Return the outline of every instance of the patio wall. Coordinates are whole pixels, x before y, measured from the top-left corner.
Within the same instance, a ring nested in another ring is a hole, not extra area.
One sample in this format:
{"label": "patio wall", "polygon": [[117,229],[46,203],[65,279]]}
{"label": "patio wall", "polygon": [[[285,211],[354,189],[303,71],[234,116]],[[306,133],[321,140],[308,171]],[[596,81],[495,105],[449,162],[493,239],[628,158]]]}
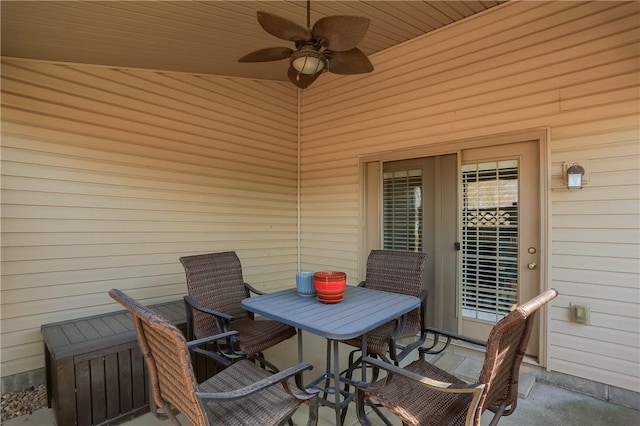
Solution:
{"label": "patio wall", "polygon": [[1,344],[3,377],[45,366],[40,326],[46,323],[121,309],[105,292],[114,286],[149,304],[177,298],[186,293],[184,272],[177,259],[182,255],[212,251],[237,250],[243,264],[246,280],[261,288],[274,288],[291,282],[297,267],[297,92],[290,84],[73,65],[5,59],[2,65],[2,230]]}
{"label": "patio wall", "polygon": [[[174,298],[184,293],[184,275],[177,259],[183,254],[231,249],[239,251],[247,281],[270,290],[289,282],[296,268],[297,98],[292,84],[4,59],[2,67],[2,377],[43,367],[40,324],[116,309],[105,292],[116,286],[148,303]],[[325,75],[301,95],[301,227],[303,269],[345,269],[352,283],[360,279],[359,156],[536,128],[549,130],[550,283],[562,293],[551,307],[549,369],[638,391],[640,333],[639,202],[638,74],[639,70],[638,3],[522,2],[504,6],[371,57],[377,70],[372,75],[344,77]],[[590,183],[580,192],[565,191],[560,178],[562,161],[586,160]],[[591,304],[591,326],[578,325],[569,321],[569,302]]]}
{"label": "patio wall", "polygon": [[[303,94],[301,123],[302,231],[302,262],[307,269],[333,264],[357,274],[359,251],[359,156],[400,150],[532,129],[544,129],[549,136],[548,177],[550,280],[544,285],[557,288],[561,295],[550,308],[548,360],[541,360],[549,369],[636,391],[640,391],[640,225],[639,56],[639,3],[581,2],[522,2],[500,6],[372,57],[376,72],[366,76],[323,77]],[[567,191],[562,181],[562,162],[581,160],[588,171],[588,183],[582,191]],[[581,325],[570,321],[570,302],[591,305],[591,325]]]}

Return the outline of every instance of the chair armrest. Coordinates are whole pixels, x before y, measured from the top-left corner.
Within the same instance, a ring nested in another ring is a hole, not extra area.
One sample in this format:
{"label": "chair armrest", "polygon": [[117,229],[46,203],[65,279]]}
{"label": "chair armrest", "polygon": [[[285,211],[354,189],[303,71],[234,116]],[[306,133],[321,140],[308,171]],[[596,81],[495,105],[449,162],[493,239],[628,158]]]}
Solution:
{"label": "chair armrest", "polygon": [[[206,393],[204,392],[196,392],[197,396],[204,400],[230,401],[239,399],[250,395],[265,389],[276,384],[283,383],[285,390],[299,399],[307,400],[315,397],[319,390],[306,390],[298,385],[302,384],[301,376],[303,371],[314,369],[311,364],[303,362],[252,384],[236,390],[225,392]],[[299,389],[294,392],[291,391],[290,386],[287,380],[294,376],[300,376],[295,378]]]}
{"label": "chair armrest", "polygon": [[419,293],[418,297],[421,302],[420,310],[421,309],[420,313],[421,339],[424,342],[427,327],[426,322],[427,307],[428,295],[428,290],[423,290]]}
{"label": "chair armrest", "polygon": [[[480,398],[485,387],[484,383],[460,384],[444,382],[436,380],[423,376],[371,357],[364,357],[363,362],[374,366],[374,381],[377,376],[380,369],[387,372],[387,376],[382,379],[380,384],[373,386],[364,382],[355,382],[358,417],[364,416],[361,423],[366,425],[370,423],[364,414],[365,392],[369,392],[374,393],[385,386],[386,382],[392,379],[394,375],[400,376],[408,380],[414,381],[427,388],[434,391],[447,393],[466,394],[471,394],[472,398],[467,408],[466,425],[471,425]],[[375,394],[370,396],[375,398]]]}
{"label": "chair armrest", "polygon": [[[428,347],[419,348],[420,355],[433,354],[438,354],[445,350],[450,344],[452,340],[459,340],[479,346],[486,347],[487,343],[486,341],[463,335],[432,327],[426,327],[423,331],[424,334],[432,333],[434,336],[432,345]],[[443,347],[437,348],[438,344],[442,344]],[[445,338],[445,342],[441,342],[441,338]]]}
{"label": "chair armrest", "polygon": [[[449,383],[436,380],[417,374],[394,365],[372,357],[368,357],[363,358],[363,362],[371,365],[379,369],[385,370],[388,374],[386,381],[396,374],[405,377],[405,378],[419,382],[429,388],[438,391],[454,393],[476,393],[480,394],[485,385],[481,383],[463,384]],[[366,390],[370,387],[368,383],[364,382],[355,382],[355,385]]]}
{"label": "chair armrest", "polygon": [[[390,351],[394,351],[393,359],[395,363],[398,363],[415,350],[420,348],[424,343],[426,339],[426,314],[428,295],[428,290],[422,290],[417,297],[421,300],[420,311],[420,337],[416,340],[408,344],[403,344],[399,342],[393,342],[395,345],[395,349],[392,344],[390,347]],[[398,348],[401,351],[396,352]]]}
{"label": "chair armrest", "polygon": [[240,332],[236,331],[227,332],[214,335],[199,339],[190,341],[187,342],[187,346],[190,348],[194,346],[198,346],[212,342],[216,342],[223,339],[227,339],[232,336],[238,336]]}
{"label": "chair armrest", "polygon": [[[424,334],[424,328],[427,298],[428,294],[428,290],[423,290],[419,293],[418,298],[420,299],[421,303],[420,307],[421,311],[420,317],[422,334],[421,339],[413,344],[409,345],[398,345],[404,348],[403,353],[405,349],[410,347],[409,352],[418,347],[424,342],[423,336]],[[396,319],[396,326],[392,334],[392,339],[397,340],[406,326],[407,317],[408,316],[404,315]],[[407,354],[405,352],[405,357]]]}
{"label": "chair armrest", "polygon": [[[246,353],[234,349],[240,332],[234,331],[229,331],[231,332],[221,333],[196,340],[188,341],[187,345],[190,351],[202,354],[212,359],[225,367],[230,365],[237,360],[246,358]],[[213,350],[205,349],[200,347],[208,344],[213,344]],[[225,341],[226,344],[222,346],[220,345],[221,341]]]}
{"label": "chair armrest", "polygon": [[487,341],[451,332],[433,327],[427,327],[425,331],[433,333],[437,335],[441,335],[453,339],[460,340],[477,345],[485,347],[487,346]]}
{"label": "chair armrest", "polygon": [[245,288],[250,292],[255,294],[257,295],[261,295],[266,294],[247,283],[244,283]]}
{"label": "chair armrest", "polygon": [[190,295],[185,295],[183,299],[185,303],[187,324],[187,340],[194,340],[194,315],[193,311],[196,310],[203,313],[208,314],[213,316],[217,328],[221,331],[226,332],[230,331],[229,323],[233,320],[233,316],[220,312],[206,308],[197,303]]}
{"label": "chair armrest", "polygon": [[184,296],[184,301],[192,308],[204,313],[209,314],[222,319],[226,321],[231,321],[235,318],[233,316],[226,314],[222,312],[206,308],[197,303],[191,296]]}

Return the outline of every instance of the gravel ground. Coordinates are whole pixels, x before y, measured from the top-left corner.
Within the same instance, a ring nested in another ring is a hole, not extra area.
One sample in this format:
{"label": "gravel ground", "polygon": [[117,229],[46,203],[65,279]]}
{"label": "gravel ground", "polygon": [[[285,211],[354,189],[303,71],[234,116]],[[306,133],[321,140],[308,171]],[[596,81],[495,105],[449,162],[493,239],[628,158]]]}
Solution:
{"label": "gravel ground", "polygon": [[3,394],[1,396],[1,408],[0,423],[10,419],[16,417],[26,414],[30,414],[36,410],[47,406],[46,389],[46,385],[41,385],[37,387],[32,387],[22,391]]}

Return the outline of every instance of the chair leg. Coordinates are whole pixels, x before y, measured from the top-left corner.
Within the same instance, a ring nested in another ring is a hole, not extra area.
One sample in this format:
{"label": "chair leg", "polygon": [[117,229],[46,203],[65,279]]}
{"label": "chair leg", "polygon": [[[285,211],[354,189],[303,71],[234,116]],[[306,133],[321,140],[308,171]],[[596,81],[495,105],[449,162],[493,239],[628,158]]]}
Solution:
{"label": "chair leg", "polygon": [[[344,374],[347,379],[352,380],[353,373],[356,369],[360,367],[362,363],[362,355],[357,360],[353,360],[355,353],[360,350],[355,350],[350,353],[349,358],[349,364],[350,366],[348,370],[346,370]],[[368,399],[365,404],[369,405],[379,418],[383,421],[385,425],[389,426],[393,426],[393,423],[389,421],[379,408],[381,406]],[[393,363],[385,356],[372,355],[375,357],[379,358],[388,363]],[[346,407],[342,412],[342,420],[343,424],[346,416]],[[349,385],[347,381],[344,388],[345,392],[349,392]]]}
{"label": "chair leg", "polygon": [[162,412],[158,411],[157,407],[152,400],[150,403],[150,408],[155,417],[159,419],[164,421],[169,420],[175,426],[181,426],[181,424],[176,417],[172,411],[168,403],[161,407]]}
{"label": "chair leg", "polygon": [[[149,398],[149,402],[150,410],[155,417],[163,421],[168,419],[169,418],[166,413],[158,411],[158,407],[156,405],[153,394],[153,389],[149,380],[148,386]],[[165,410],[164,409],[167,405],[166,403],[164,407],[163,406],[163,411]]]}
{"label": "chair leg", "polygon": [[163,421],[170,420],[174,426],[181,426],[181,423],[177,419],[171,409],[169,404],[165,402],[165,403],[161,408],[162,411],[160,412],[154,400],[152,387],[149,383],[148,387],[149,393],[149,402],[150,410],[154,416],[158,419]]}
{"label": "chair leg", "polygon": [[[366,415],[364,406],[366,405],[370,406],[375,413],[383,422],[387,426],[393,426],[393,423],[387,419],[387,418],[381,411],[376,403],[369,399],[365,399],[364,392],[357,390],[355,395],[356,403],[356,410],[358,419],[361,425],[368,426],[373,426],[373,425]],[[403,426],[407,425],[403,422]]]}
{"label": "chair leg", "polygon": [[[348,380],[352,380],[354,370],[360,366],[363,357],[359,356],[354,362],[355,354],[361,350],[357,349],[350,352],[349,356],[348,367],[346,371],[345,369],[344,375]],[[349,382],[345,382],[344,391],[350,394],[350,387],[348,383]]]}
{"label": "chair leg", "polygon": [[324,385],[323,399],[327,401],[328,395],[327,389],[329,388],[330,384],[330,379],[328,375],[327,374],[331,371],[331,341],[327,339],[326,356],[326,364],[325,373],[326,377]]}
{"label": "chair leg", "polygon": [[172,411],[168,404],[165,404],[164,408],[163,406],[163,412],[164,410],[167,414],[168,419],[169,418],[173,426],[182,426]]}
{"label": "chair leg", "polygon": [[498,407],[498,409],[493,413],[495,413],[493,417],[488,426],[496,426],[504,413],[506,409],[506,405],[504,404],[503,404]]}
{"label": "chair leg", "polygon": [[[393,426],[393,425],[386,417],[381,411],[376,404],[370,401],[369,400],[368,404],[377,415],[384,423],[385,425],[389,426]],[[403,425],[407,425],[404,423],[403,421]]]}

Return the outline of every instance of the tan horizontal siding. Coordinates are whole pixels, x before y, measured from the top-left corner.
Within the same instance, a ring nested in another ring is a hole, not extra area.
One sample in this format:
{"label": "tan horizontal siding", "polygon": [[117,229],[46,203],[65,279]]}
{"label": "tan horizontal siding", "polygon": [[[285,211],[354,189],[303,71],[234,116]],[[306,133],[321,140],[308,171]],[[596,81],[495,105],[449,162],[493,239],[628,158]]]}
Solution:
{"label": "tan horizontal siding", "polygon": [[296,269],[297,239],[297,94],[290,85],[168,73],[4,59],[2,63],[2,274],[2,375],[8,375],[44,366],[40,329],[42,324],[119,309],[106,293],[114,286],[149,304],[177,298],[186,292],[184,272],[177,258],[189,254],[236,249],[243,264],[245,279],[263,290],[289,285]]}
{"label": "tan horizontal siding", "polygon": [[[591,312],[597,315],[618,315],[623,318],[636,319],[640,318],[640,311],[637,310],[636,305],[631,298],[621,300],[613,295],[607,299],[604,299],[599,297],[595,298],[584,295],[580,297],[574,297],[573,299],[569,296],[559,295],[559,301],[566,302],[569,300],[575,304],[589,304]],[[629,341],[630,345],[640,346],[640,340],[635,342]],[[630,331],[639,330],[639,326]],[[597,340],[599,336],[595,335],[593,339]],[[607,321],[605,325],[609,326],[611,323]],[[617,292],[618,296],[624,292]]]}
{"label": "tan horizontal siding", "polygon": [[[88,140],[83,142],[93,145],[96,149],[96,142],[100,143],[99,147],[105,144],[114,149],[131,149],[136,151],[132,155],[150,156],[152,159],[158,151],[162,151],[155,160],[175,161],[178,172],[181,168],[188,169],[190,165],[195,168],[194,172],[202,172],[193,177],[206,177],[205,170],[211,167],[218,167],[218,176],[227,170],[231,179],[235,175],[246,181],[249,173],[248,169],[253,168],[257,174],[265,174],[266,182],[282,180],[282,167],[275,171],[270,171],[271,176],[265,171],[268,167],[252,165],[252,159],[243,156],[253,154],[259,151],[251,150],[242,153],[243,157],[235,159],[239,164],[244,164],[246,168],[240,171],[229,169],[229,161],[233,161],[234,156],[241,153],[228,152],[219,143],[211,140],[213,146],[206,148],[190,146],[184,148],[193,152],[186,154],[175,150],[180,144],[173,140],[167,148],[151,148],[147,146],[138,146],[126,141],[115,141],[109,138],[100,140]],[[14,129],[12,125],[7,125],[5,131],[7,135],[6,147],[22,145],[21,129]],[[127,165],[126,160],[120,156],[107,156],[101,168],[109,168],[116,167],[115,173],[119,171],[118,166],[125,174]],[[174,170],[169,164],[155,163],[155,167],[139,172],[151,177],[166,166],[168,174]],[[7,121],[26,115],[17,111],[12,111],[6,108],[3,115]],[[63,119],[47,120],[50,122],[54,121],[57,126],[72,126],[74,121]],[[83,130],[89,132],[96,132],[102,130],[89,125],[87,127],[77,126],[75,130]],[[282,157],[270,161],[265,158],[265,162],[275,168],[280,162]],[[148,139],[136,136],[132,139],[139,143],[143,138],[148,143],[152,143],[153,138]],[[38,152],[39,144],[31,143],[24,148],[28,149],[32,146],[33,151]],[[126,131],[117,130],[120,136],[126,138]],[[29,119],[38,119],[36,114],[27,114]],[[171,175],[160,177],[165,180],[171,179]],[[99,155],[99,151],[93,153],[93,157]],[[110,132],[110,129],[101,129]],[[60,155],[66,155],[61,152]]]}
{"label": "tan horizontal siding", "polygon": [[[301,138],[302,214],[302,258],[305,269],[328,264],[327,247],[334,246],[333,262],[357,273],[361,216],[353,217],[351,207],[360,203],[358,158],[378,153],[393,153],[393,158],[402,158],[403,150],[538,128],[549,130],[548,176],[550,219],[549,285],[558,289],[561,295],[552,305],[565,316],[550,318],[547,364],[553,370],[635,390],[640,374],[637,362],[629,359],[640,337],[635,325],[638,321],[640,281],[640,143],[638,118],[640,114],[640,5],[636,2],[518,2],[505,4],[451,26],[417,38],[371,57],[376,70],[368,76],[325,76],[302,94]],[[583,160],[589,180],[582,191],[567,191],[561,176],[563,162]],[[592,324],[587,326],[568,322],[568,303],[588,303],[592,310]],[[609,368],[604,348],[625,345],[625,338],[634,340],[621,349],[624,359]],[[595,339],[598,350],[581,361],[580,353],[589,351],[589,338]],[[575,331],[577,337],[558,345],[563,336]],[[328,186],[322,186],[322,175],[328,176]]]}
{"label": "tan horizontal siding", "polygon": [[[640,147],[636,116],[598,123],[572,124],[554,129],[559,149],[552,153],[553,192],[552,205],[554,231],[552,235],[553,285],[561,289],[561,295],[552,314],[551,358],[550,367],[564,372],[638,391],[638,348],[640,344],[640,323],[638,319],[640,296],[640,208]],[[587,170],[585,189],[576,193],[565,190],[561,177],[563,161],[582,163]],[[570,322],[570,304],[582,304],[590,307],[590,325],[583,325]],[[581,139],[587,140],[583,147],[578,146]],[[639,79],[636,74],[635,94]],[[606,99],[606,95],[593,98]]]}
{"label": "tan horizontal siding", "polygon": [[[554,324],[554,331],[559,335],[564,335],[581,336],[579,337],[594,339],[593,328],[588,329],[578,324],[568,321],[568,311],[566,308],[565,311],[562,315],[564,321],[557,320]],[[610,349],[619,345],[623,345],[638,348],[640,343],[636,338],[635,340],[636,333],[622,330],[607,329],[607,338],[606,342],[610,345]]]}
{"label": "tan horizontal siding", "polygon": [[[564,358],[557,357],[552,359],[550,363],[550,368],[555,371],[561,371],[567,374],[579,377],[586,377],[597,382],[604,383],[616,383],[616,386],[638,392],[638,382],[636,378],[627,374],[599,368],[600,364],[606,364],[609,360],[605,357],[601,357],[593,359],[595,365],[585,365],[580,363],[576,363],[575,360],[580,358],[582,351],[574,352],[561,352]],[[637,363],[627,364],[629,370],[636,368]]]}
{"label": "tan horizontal siding", "polygon": [[[640,324],[636,319],[638,315],[626,316],[615,313],[611,314],[594,309],[590,314],[590,324],[593,328],[594,334],[594,341],[598,340],[607,342],[607,340],[602,338],[607,329],[611,329],[625,332],[636,333],[640,331]],[[553,307],[551,315],[552,319],[559,321],[570,319],[569,313],[569,309],[563,307],[559,305]],[[636,346],[632,340],[628,345]],[[565,296],[565,300],[569,298]],[[599,306],[596,303],[596,308]]]}
{"label": "tan horizontal siding", "polygon": [[587,256],[610,257],[637,259],[638,253],[637,254],[638,246],[635,244],[620,244],[616,243],[610,244],[602,243],[566,242],[556,242],[553,246],[555,252],[560,253],[571,253],[577,256]]}
{"label": "tan horizontal siding", "polygon": [[573,229],[559,229],[554,231],[554,237],[558,241],[571,241],[594,242],[611,243],[632,244],[640,240],[640,230],[636,229],[599,229],[583,228],[577,232]]}
{"label": "tan horizontal siding", "polygon": [[571,335],[562,335],[558,334],[557,336],[552,336],[551,344],[559,348],[590,347],[589,352],[583,354],[581,358],[590,357],[595,360],[599,357],[610,357],[612,361],[610,370],[619,373],[624,373],[629,367],[626,365],[633,364],[637,359],[637,354],[638,348],[621,345],[617,345],[615,350],[611,350],[611,346],[609,342],[598,342],[591,338],[578,337]]}
{"label": "tan horizontal siding", "polygon": [[[607,299],[611,297],[615,294],[614,289],[618,287],[626,287],[632,290],[627,292],[617,300],[626,301],[634,301],[633,295],[637,290],[638,283],[636,274],[619,271],[605,270],[598,270],[583,268],[574,269],[570,268],[563,268],[554,264],[552,272],[552,278],[554,282],[565,282],[566,294],[596,297]],[[606,294],[600,294],[603,285],[609,286]],[[588,285],[593,283],[593,287]]]}

